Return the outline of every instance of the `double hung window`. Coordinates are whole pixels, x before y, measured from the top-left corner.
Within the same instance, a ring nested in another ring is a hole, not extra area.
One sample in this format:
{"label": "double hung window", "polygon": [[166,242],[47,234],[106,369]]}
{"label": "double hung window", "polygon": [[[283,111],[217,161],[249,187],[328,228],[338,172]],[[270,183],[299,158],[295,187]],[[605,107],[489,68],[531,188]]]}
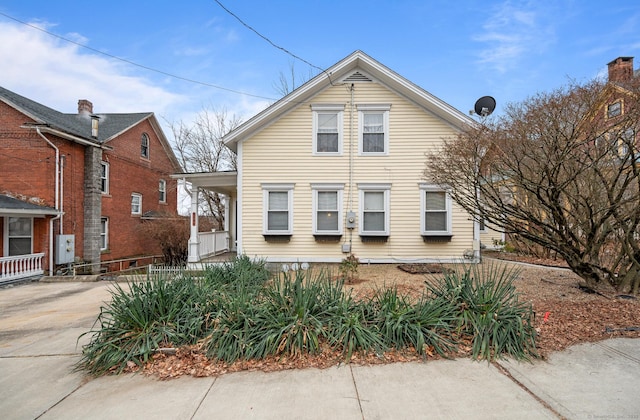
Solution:
{"label": "double hung window", "polygon": [[101,162],[100,186],[101,191],[104,195],[109,193],[109,163],[105,162]]}
{"label": "double hung window", "polygon": [[131,198],[131,213],[134,215],[141,215],[142,213],[142,195],[138,193],[132,193]]}
{"label": "double hung window", "polygon": [[263,184],[263,207],[264,211],[263,216],[263,234],[268,235],[291,235],[293,232],[293,184]]}
{"label": "double hung window", "polygon": [[360,191],[360,234],[363,236],[389,236],[389,197],[391,184],[359,184],[358,187]]}
{"label": "double hung window", "polygon": [[341,235],[343,223],[342,220],[342,196],[344,184],[312,184],[313,198],[313,209],[314,213],[313,220],[313,231],[314,235]]}
{"label": "double hung window", "polygon": [[447,192],[435,186],[421,185],[422,229],[422,235],[429,236],[449,236],[452,234],[451,223],[451,198]]}
{"label": "double hung window", "polygon": [[344,105],[312,105],[313,117],[313,131],[314,135],[313,142],[313,153],[319,155],[330,154],[337,155],[342,154],[342,147],[343,115]]}
{"label": "double hung window", "polygon": [[167,199],[166,192],[166,180],[160,178],[159,183],[159,202],[162,203],[166,203]]}
{"label": "double hung window", "polygon": [[108,249],[108,218],[106,217],[102,217],[101,219],[100,232],[100,250],[103,251]]}
{"label": "double hung window", "polygon": [[7,217],[7,255],[12,256],[23,255],[32,253],[32,245],[33,219],[29,217]]}
{"label": "double hung window", "polygon": [[387,155],[389,151],[388,149],[389,145],[389,115],[390,105],[358,105],[359,131],[359,153],[363,155]]}

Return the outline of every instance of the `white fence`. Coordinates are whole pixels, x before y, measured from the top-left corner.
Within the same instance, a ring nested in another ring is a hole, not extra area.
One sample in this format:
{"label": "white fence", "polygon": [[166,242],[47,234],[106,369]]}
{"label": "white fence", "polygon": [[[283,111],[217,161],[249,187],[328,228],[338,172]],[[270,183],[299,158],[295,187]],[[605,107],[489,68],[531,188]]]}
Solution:
{"label": "white fence", "polygon": [[42,262],[45,254],[43,253],[39,253],[35,254],[31,254],[7,257],[0,257],[0,282],[21,279],[44,274]]}
{"label": "white fence", "polygon": [[207,258],[206,257],[223,253],[229,250],[229,236],[227,231],[215,231],[211,232],[199,232],[198,235],[199,244],[198,248],[199,259]]}

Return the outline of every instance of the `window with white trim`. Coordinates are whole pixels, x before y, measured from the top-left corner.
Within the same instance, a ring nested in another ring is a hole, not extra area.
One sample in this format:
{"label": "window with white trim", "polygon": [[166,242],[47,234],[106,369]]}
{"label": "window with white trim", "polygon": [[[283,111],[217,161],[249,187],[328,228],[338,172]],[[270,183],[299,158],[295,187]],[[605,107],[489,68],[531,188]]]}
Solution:
{"label": "window with white trim", "polygon": [[311,186],[313,193],[313,235],[341,235],[343,230],[342,211],[342,204],[344,184],[312,184]]}
{"label": "window with white trim", "polygon": [[131,198],[131,213],[134,215],[141,215],[142,213],[142,195],[138,193],[132,193]]}
{"label": "window with white trim", "polygon": [[359,141],[359,153],[363,155],[388,155],[389,149],[389,115],[390,105],[378,104],[372,104],[370,105],[362,104],[357,106],[358,111]]}
{"label": "window with white trim", "polygon": [[291,235],[293,232],[293,184],[263,184],[263,230],[263,235]]}
{"label": "window with white trim", "polygon": [[160,178],[159,183],[159,202],[162,203],[166,203],[167,198],[166,193],[166,180]]}
{"label": "window with white trim", "polygon": [[6,224],[6,236],[5,255],[12,256],[24,255],[33,253],[33,218],[27,217],[8,217]]}
{"label": "window with white trim", "polygon": [[100,185],[101,192],[104,194],[108,194],[109,192],[109,163],[102,161],[104,162],[101,162]]}
{"label": "window with white trim", "polygon": [[342,154],[343,146],[343,115],[344,105],[312,105],[313,117],[313,154],[324,155],[338,155]]}
{"label": "window with white trim", "polygon": [[106,217],[101,217],[100,230],[100,250],[103,251],[108,249],[108,218]]}
{"label": "window with white trim", "polygon": [[608,105],[607,108],[607,118],[611,118],[616,117],[622,114],[622,104],[621,100],[616,102]]}
{"label": "window with white trim", "polygon": [[389,199],[391,184],[358,184],[360,195],[360,213],[359,217],[360,223],[360,236],[389,236]]}
{"label": "window with white trim", "polygon": [[452,224],[451,197],[446,191],[436,186],[428,185],[421,185],[421,207],[422,211],[421,218],[421,227],[422,235],[429,236],[452,236]]}
{"label": "window with white trim", "polygon": [[147,133],[143,133],[141,136],[141,157],[146,158],[148,159],[150,154],[149,153],[150,146],[149,137]]}

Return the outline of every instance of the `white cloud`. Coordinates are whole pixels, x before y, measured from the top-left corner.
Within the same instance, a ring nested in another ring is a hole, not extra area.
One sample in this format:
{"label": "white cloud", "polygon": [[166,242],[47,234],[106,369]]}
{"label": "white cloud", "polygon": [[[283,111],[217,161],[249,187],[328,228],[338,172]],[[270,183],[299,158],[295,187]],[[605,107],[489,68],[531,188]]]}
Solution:
{"label": "white cloud", "polygon": [[[65,41],[28,26],[4,22],[0,22],[0,56],[5,64],[0,67],[0,80],[3,87],[62,112],[76,112],[78,99],[87,99],[93,102],[95,112],[151,112],[162,113],[188,99],[157,86],[150,81],[134,74],[131,65],[87,51],[77,45]],[[87,39],[78,34],[68,34],[64,37],[86,45]],[[34,25],[46,30],[52,26],[45,23],[35,23]]]}
{"label": "white cloud", "polygon": [[519,63],[525,56],[542,52],[555,39],[553,27],[544,21],[546,17],[541,10],[534,9],[533,3],[517,7],[508,1],[501,4],[482,27],[483,32],[472,39],[487,46],[480,51],[478,62],[482,65],[488,66],[496,70],[500,73],[504,73],[522,63]]}

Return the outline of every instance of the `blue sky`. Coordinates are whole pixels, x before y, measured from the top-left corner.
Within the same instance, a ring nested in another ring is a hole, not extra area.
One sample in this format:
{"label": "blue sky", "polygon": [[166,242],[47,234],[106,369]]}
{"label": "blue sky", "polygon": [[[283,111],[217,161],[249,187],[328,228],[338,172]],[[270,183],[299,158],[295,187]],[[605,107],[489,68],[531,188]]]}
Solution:
{"label": "blue sky", "polygon": [[[537,92],[551,90],[572,80],[583,81],[606,75],[606,64],[619,56],[636,56],[636,68],[640,66],[640,3],[636,0],[599,1],[593,0],[520,1],[476,0],[300,1],[247,1],[219,0],[226,8],[275,44],[321,68],[329,67],[358,49],[465,113],[472,109],[476,99],[489,94],[498,101],[497,114],[506,103],[521,101]],[[169,1],[120,1],[100,2],[0,0],[0,85],[63,112],[76,112],[78,98],[93,101],[95,113],[154,111],[161,121],[187,121],[205,107],[222,109],[247,119],[278,98],[279,76],[290,74],[292,67],[299,81],[316,74],[318,70],[277,49],[226,12],[215,0]],[[69,42],[36,29],[32,25],[74,42]]]}

